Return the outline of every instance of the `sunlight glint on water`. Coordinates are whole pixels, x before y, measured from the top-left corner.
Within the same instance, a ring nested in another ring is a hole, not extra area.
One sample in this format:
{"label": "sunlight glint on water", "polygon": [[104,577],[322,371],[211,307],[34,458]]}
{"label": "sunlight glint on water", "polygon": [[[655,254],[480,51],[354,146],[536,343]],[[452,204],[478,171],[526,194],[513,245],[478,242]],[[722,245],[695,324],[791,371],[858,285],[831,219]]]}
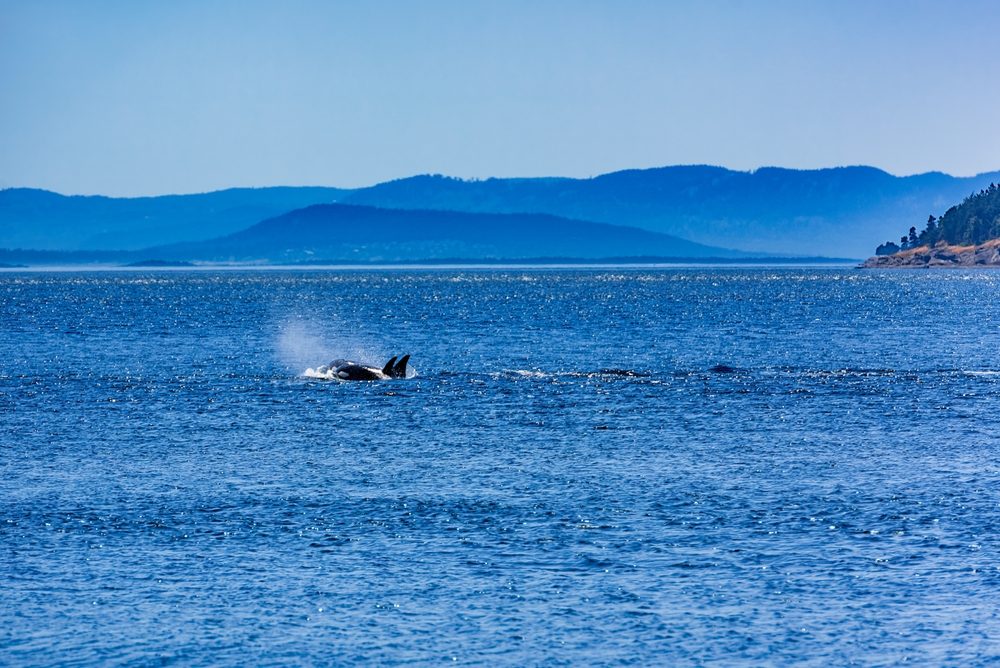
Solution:
{"label": "sunlight glint on water", "polygon": [[[983,271],[871,273],[847,269],[681,269],[283,272],[203,271],[0,273],[0,557],[0,663],[369,664],[686,664],[715,661],[754,664],[991,664],[999,658],[995,607],[1000,581],[997,413],[1000,330],[996,274]],[[420,374],[411,379],[366,383],[323,381],[302,374],[340,356],[377,364],[408,352]]]}

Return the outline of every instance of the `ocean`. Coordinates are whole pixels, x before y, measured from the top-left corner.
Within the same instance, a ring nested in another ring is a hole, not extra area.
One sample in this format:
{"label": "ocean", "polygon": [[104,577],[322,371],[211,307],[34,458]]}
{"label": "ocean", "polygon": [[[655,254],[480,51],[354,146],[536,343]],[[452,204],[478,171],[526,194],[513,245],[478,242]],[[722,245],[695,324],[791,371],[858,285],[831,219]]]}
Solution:
{"label": "ocean", "polygon": [[[2,271],[0,282],[0,665],[348,666],[353,665],[995,665],[1000,659],[1000,358],[1000,275],[992,271],[868,271],[849,268],[618,268]],[[381,365],[409,353],[411,378],[352,383],[313,378],[306,372],[341,356]]]}

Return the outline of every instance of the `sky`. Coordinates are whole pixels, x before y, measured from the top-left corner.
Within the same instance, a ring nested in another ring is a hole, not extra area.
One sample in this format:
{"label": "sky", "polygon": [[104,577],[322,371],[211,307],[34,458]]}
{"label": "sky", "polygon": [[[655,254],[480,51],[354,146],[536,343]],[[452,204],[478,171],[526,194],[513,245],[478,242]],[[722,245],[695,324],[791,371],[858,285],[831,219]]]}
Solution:
{"label": "sky", "polygon": [[865,164],[899,175],[936,171],[962,176],[1000,169],[1000,9],[995,2],[839,1],[568,2],[548,1],[224,2],[64,2],[0,0],[0,187],[37,187],[68,194],[140,196],[280,185],[364,186],[416,174],[438,173],[465,178],[552,176],[588,177],[617,170],[681,164],[713,164],[743,171],[769,165],[805,169]]}

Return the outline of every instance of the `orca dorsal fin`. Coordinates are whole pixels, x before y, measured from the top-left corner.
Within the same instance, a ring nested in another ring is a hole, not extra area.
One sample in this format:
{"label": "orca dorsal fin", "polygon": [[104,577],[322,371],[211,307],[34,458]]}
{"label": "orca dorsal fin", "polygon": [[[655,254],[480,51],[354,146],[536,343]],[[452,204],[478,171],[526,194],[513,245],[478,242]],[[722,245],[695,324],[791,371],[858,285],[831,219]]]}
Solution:
{"label": "orca dorsal fin", "polygon": [[386,364],[382,370],[382,373],[387,376],[392,376],[393,372],[394,365],[396,361],[397,357],[393,356]]}
{"label": "orca dorsal fin", "polygon": [[392,371],[391,375],[395,378],[406,378],[407,363],[411,355],[408,354],[403,356],[395,366]]}

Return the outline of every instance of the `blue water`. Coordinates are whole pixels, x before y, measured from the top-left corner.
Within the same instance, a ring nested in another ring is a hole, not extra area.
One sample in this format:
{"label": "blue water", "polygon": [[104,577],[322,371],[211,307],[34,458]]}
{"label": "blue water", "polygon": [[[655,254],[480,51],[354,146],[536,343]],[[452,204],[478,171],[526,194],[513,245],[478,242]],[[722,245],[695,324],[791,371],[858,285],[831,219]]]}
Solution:
{"label": "blue water", "polygon": [[[877,272],[848,269],[677,269],[0,272],[0,663],[14,665],[700,665],[985,665],[1000,662],[1000,420],[1000,274],[990,271]],[[410,352],[414,378],[373,383],[318,382],[303,372],[341,356],[377,363]],[[737,369],[730,375],[708,371],[718,363]]]}

